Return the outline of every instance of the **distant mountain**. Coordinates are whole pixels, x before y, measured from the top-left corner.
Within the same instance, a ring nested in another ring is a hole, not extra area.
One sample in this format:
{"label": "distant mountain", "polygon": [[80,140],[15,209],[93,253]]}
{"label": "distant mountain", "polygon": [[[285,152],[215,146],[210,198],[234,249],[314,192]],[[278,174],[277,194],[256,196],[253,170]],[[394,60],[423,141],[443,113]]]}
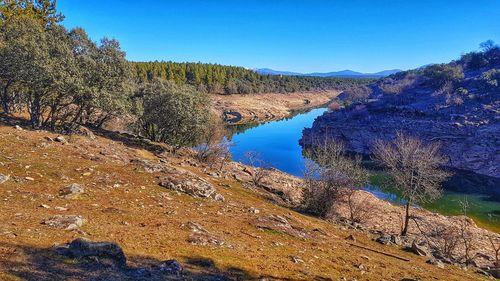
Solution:
{"label": "distant mountain", "polygon": [[267,68],[262,68],[260,69],[253,69],[258,73],[264,75],[276,75],[299,76],[306,76],[329,77],[352,78],[362,78],[375,77],[375,78],[388,76],[395,73],[402,71],[398,69],[386,70],[374,73],[363,73],[350,70],[345,70],[333,72],[323,73],[301,73],[285,71],[279,71]]}

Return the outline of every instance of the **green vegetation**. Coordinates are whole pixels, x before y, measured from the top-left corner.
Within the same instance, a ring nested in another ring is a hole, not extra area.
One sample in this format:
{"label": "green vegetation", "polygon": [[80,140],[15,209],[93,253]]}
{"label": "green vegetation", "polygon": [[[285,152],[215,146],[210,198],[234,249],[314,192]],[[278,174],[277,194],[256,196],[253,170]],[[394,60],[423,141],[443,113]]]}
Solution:
{"label": "green vegetation", "polygon": [[151,81],[156,78],[171,80],[178,84],[190,84],[200,91],[218,94],[239,94],[262,93],[286,93],[302,91],[309,91],[333,89],[343,89],[354,86],[362,85],[373,81],[373,79],[364,79],[324,77],[294,76],[261,75],[251,70],[246,69],[242,67],[226,66],[214,64],[192,63],[158,62],[132,62],[131,64],[135,72],[135,77],[138,82]]}
{"label": "green vegetation", "polygon": [[138,124],[140,132],[149,139],[156,141],[164,142],[178,146],[184,146],[195,145],[200,139],[210,121],[210,105],[208,96],[195,90],[192,86],[184,85],[178,86],[170,81],[160,80],[155,80],[139,88],[138,94],[142,99],[142,107]]}

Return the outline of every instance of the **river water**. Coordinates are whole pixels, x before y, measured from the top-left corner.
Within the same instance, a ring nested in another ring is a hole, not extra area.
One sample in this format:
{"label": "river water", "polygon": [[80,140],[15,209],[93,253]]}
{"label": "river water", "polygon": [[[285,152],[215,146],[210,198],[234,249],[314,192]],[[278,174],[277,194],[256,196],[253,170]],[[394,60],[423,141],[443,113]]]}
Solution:
{"label": "river water", "polygon": [[[303,175],[305,162],[299,142],[304,128],[311,127],[316,118],[326,112],[327,108],[317,108],[306,112],[298,113],[289,118],[255,125],[234,125],[227,127],[231,134],[231,139],[234,145],[231,149],[234,160],[247,163],[245,153],[250,151],[258,153],[261,158],[271,166],[280,170],[299,177]],[[465,191],[459,186],[453,186],[453,183],[448,183],[442,197],[433,203],[423,206],[429,210],[447,215],[457,215],[462,213],[460,202],[466,198],[469,203],[468,216],[474,219],[478,225],[500,233],[500,201],[498,197],[493,196],[483,188],[481,192],[473,191]],[[403,203],[397,193],[382,189],[375,185],[371,185],[366,188],[378,197],[385,199],[397,204]]]}

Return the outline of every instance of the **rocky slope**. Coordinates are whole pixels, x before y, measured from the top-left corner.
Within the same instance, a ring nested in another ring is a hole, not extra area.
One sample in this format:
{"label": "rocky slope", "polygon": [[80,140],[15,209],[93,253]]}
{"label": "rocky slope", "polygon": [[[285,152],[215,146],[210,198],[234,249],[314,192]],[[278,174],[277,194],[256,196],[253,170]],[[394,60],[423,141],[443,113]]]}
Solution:
{"label": "rocky slope", "polygon": [[392,139],[398,130],[421,138],[427,141],[441,142],[443,152],[448,158],[448,166],[454,168],[473,172],[485,176],[492,186],[500,186],[500,62],[498,48],[485,53],[479,53],[490,61],[480,67],[472,67],[466,56],[456,62],[446,65],[429,66],[425,69],[399,73],[383,79],[369,86],[346,91],[339,96],[338,103],[331,108],[337,109],[315,120],[312,128],[304,131],[301,143],[307,145],[326,136],[343,140],[351,151],[368,154],[375,139]]}
{"label": "rocky slope", "polygon": [[402,251],[404,244],[385,246],[373,241],[378,236],[362,227],[334,224],[301,214],[288,208],[300,201],[300,179],[272,170],[260,188],[251,184],[252,168],[231,161],[220,171],[195,160],[190,149],[169,153],[167,147],[111,133],[96,137],[89,131],[83,136],[59,136],[45,131],[32,131],[0,125],[0,273],[0,280],[116,280],[341,280],[394,280],[482,280],[487,278],[477,274],[475,269],[463,270],[458,266],[426,263],[429,258]]}

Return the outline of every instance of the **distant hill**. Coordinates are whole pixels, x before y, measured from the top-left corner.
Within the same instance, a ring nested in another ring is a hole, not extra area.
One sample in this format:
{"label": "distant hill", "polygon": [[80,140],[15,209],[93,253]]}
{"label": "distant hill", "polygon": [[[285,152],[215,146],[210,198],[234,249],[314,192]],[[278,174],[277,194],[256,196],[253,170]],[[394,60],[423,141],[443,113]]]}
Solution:
{"label": "distant hill", "polygon": [[350,78],[372,78],[385,77],[398,72],[403,71],[398,69],[386,70],[374,73],[363,73],[350,70],[345,70],[333,72],[323,73],[316,72],[314,73],[303,73],[284,71],[280,71],[267,68],[262,68],[253,70],[262,75],[275,75],[298,76],[306,76],[327,77]]}

